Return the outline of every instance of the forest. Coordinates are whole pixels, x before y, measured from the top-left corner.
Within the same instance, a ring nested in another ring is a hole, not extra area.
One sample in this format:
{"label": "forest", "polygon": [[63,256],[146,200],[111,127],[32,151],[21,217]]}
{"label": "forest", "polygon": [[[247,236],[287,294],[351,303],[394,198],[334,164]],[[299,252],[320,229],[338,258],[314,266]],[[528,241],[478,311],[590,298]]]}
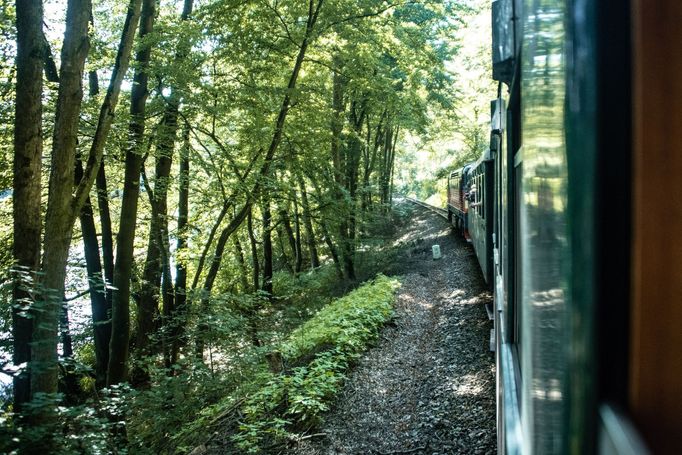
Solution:
{"label": "forest", "polygon": [[486,73],[487,33],[472,44],[462,34],[486,14],[483,0],[17,0],[15,4],[3,1],[0,19],[0,334],[0,453],[194,453],[208,439],[219,437],[226,453],[258,453],[283,447],[315,428],[353,363],[391,317],[391,301],[400,281],[391,272],[395,193],[433,196],[444,171],[479,154],[484,143],[491,86]]}

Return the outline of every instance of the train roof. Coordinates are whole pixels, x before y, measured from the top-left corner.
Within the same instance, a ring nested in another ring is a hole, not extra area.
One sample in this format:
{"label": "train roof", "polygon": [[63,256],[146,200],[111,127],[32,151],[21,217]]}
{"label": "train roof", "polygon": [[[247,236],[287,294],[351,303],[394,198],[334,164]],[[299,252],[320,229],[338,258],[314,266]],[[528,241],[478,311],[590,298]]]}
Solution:
{"label": "train roof", "polygon": [[469,165],[473,168],[476,168],[486,161],[489,161],[493,159],[491,150],[490,149],[486,149],[478,160],[474,162]]}
{"label": "train roof", "polygon": [[462,167],[454,170],[450,172],[449,176],[450,178],[457,175],[462,175],[468,172],[471,168],[477,162],[471,162],[466,164]]}

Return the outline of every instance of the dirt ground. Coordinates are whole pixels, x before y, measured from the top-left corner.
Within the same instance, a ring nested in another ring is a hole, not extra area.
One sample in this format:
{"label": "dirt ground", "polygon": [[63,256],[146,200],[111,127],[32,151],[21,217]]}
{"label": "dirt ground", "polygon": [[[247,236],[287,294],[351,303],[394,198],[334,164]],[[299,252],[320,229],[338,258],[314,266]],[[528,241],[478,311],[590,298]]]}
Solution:
{"label": "dirt ground", "polygon": [[[491,300],[491,294],[487,291],[471,246],[455,235],[444,219],[427,210],[402,200],[399,206],[405,221],[400,228],[395,243],[404,246],[397,265],[402,284],[397,297],[395,321],[384,329],[381,339],[359,362],[351,372],[343,390],[321,428],[301,440],[297,447],[286,452],[300,455],[347,454],[485,454],[496,453],[495,409],[495,377],[494,354],[488,351],[491,326],[483,305]],[[432,260],[431,247],[435,244],[440,245],[443,256],[441,260]]]}

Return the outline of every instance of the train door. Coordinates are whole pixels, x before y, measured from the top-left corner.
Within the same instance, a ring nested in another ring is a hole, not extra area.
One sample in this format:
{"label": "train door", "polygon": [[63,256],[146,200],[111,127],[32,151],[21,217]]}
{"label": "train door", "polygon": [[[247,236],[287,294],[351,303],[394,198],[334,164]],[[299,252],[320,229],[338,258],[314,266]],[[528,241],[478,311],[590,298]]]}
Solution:
{"label": "train door", "polygon": [[[520,59],[522,2],[517,0],[496,0],[492,2],[493,24],[493,79],[500,82],[497,107],[499,121],[493,124],[493,142],[495,142],[495,130],[499,129],[499,151],[496,155],[496,171],[497,197],[496,242],[498,249],[497,279],[495,285],[495,307],[496,355],[498,390],[498,454],[519,454],[524,452],[523,441],[526,433],[521,418],[522,383],[520,364],[520,300],[521,280],[517,252],[520,240],[518,226],[520,222],[518,210],[521,200],[519,180],[522,176],[521,160],[514,163],[521,145],[520,91],[521,83]],[[508,87],[508,105],[504,105],[502,89]]]}
{"label": "train door", "polygon": [[682,46],[682,29],[679,25],[682,14],[682,4],[677,0],[662,0],[657,2],[633,0],[632,14],[634,51],[633,72],[633,183],[632,218],[633,222],[630,344],[627,405],[636,424],[654,453],[682,453],[682,327],[682,237],[682,186],[680,178],[682,174],[682,138],[677,131],[682,120]]}
{"label": "train door", "polygon": [[522,380],[521,373],[521,353],[520,344],[522,332],[522,292],[523,266],[521,254],[522,229],[520,212],[522,205],[522,183],[523,175],[521,139],[521,118],[519,97],[520,93],[520,82],[517,78],[511,92],[508,115],[508,147],[509,151],[507,168],[509,187],[508,228],[508,250],[509,256],[507,274],[509,280],[507,284],[510,301],[508,313],[508,331],[513,348],[516,381],[520,385]]}

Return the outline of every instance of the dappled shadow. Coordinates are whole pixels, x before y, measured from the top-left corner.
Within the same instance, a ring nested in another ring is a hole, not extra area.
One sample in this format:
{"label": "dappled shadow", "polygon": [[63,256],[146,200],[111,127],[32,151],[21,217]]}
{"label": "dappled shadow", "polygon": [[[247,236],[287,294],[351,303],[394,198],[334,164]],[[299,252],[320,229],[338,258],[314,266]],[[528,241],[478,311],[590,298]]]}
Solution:
{"label": "dappled shadow", "polygon": [[[425,210],[413,210],[414,222],[407,224],[400,230],[396,244],[401,244],[403,253],[396,267],[400,269],[402,285],[398,295],[394,323],[383,330],[381,341],[359,361],[321,431],[326,437],[305,441],[297,450],[297,454],[370,454],[400,452],[439,454],[466,453],[494,453],[496,449],[495,420],[495,384],[494,357],[488,350],[490,325],[483,304],[491,300],[491,295],[485,287],[471,245],[451,234],[451,229],[443,219]],[[443,253],[442,260],[432,260],[431,245],[438,243]]]}

